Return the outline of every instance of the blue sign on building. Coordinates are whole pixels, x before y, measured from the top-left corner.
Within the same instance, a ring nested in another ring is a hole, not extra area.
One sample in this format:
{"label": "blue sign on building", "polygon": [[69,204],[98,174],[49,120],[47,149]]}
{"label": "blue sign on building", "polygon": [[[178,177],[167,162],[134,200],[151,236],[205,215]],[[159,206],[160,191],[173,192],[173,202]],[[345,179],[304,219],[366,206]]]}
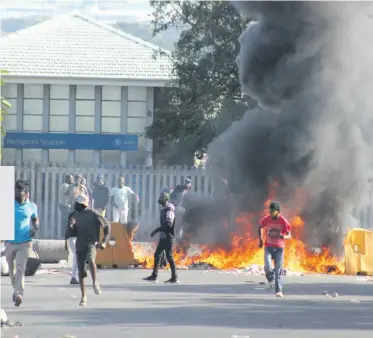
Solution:
{"label": "blue sign on building", "polygon": [[57,149],[80,150],[110,150],[133,151],[138,151],[138,135],[100,134],[88,134],[66,133],[38,133],[16,132],[7,132],[3,144],[4,148],[29,149]]}

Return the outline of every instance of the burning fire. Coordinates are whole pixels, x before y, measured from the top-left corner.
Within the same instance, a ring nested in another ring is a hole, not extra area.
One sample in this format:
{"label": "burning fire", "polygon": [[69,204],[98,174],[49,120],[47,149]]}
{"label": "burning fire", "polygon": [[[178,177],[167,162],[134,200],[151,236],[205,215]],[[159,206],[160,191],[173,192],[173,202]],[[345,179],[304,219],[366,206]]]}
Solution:
{"label": "burning fire", "polygon": [[[228,250],[216,247],[212,249],[207,246],[200,245],[201,253],[197,256],[187,256],[180,248],[176,248],[174,257],[175,261],[178,266],[187,266],[199,262],[208,263],[219,269],[226,269],[245,268],[253,264],[264,265],[264,249],[259,249],[258,244],[258,227],[257,223],[258,217],[263,215],[255,215],[251,214],[239,216],[236,220],[238,227],[238,231],[231,235],[231,248]],[[329,249],[323,248],[317,254],[309,250],[306,245],[302,240],[304,222],[300,216],[295,216],[289,219],[292,230],[292,239],[286,240],[284,268],[299,272],[314,273],[344,274],[344,262],[339,258],[333,257]],[[143,250],[139,246],[134,244],[135,257],[147,267],[152,267],[154,262],[153,256],[144,254]],[[270,199],[265,204],[265,211],[269,207]],[[270,191],[270,197],[274,192]],[[285,210],[284,215],[288,214]]]}

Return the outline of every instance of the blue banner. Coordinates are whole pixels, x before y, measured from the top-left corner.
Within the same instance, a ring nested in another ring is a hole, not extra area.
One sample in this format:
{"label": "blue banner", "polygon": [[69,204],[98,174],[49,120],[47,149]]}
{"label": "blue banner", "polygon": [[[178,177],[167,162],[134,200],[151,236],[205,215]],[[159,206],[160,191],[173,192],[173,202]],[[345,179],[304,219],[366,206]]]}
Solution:
{"label": "blue banner", "polygon": [[133,151],[138,151],[138,135],[102,134],[89,134],[67,133],[38,133],[16,132],[7,132],[4,138],[3,144],[4,148],[29,149],[58,149],[81,150],[110,150]]}

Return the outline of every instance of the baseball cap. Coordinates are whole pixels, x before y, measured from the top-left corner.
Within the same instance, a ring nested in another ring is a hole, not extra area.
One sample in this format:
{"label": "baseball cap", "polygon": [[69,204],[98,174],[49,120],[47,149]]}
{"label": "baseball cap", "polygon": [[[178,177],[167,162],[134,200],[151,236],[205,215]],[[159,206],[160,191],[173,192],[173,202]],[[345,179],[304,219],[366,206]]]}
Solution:
{"label": "baseball cap", "polygon": [[81,194],[76,197],[75,202],[83,205],[87,207],[88,207],[89,203],[89,200],[87,196],[83,194]]}

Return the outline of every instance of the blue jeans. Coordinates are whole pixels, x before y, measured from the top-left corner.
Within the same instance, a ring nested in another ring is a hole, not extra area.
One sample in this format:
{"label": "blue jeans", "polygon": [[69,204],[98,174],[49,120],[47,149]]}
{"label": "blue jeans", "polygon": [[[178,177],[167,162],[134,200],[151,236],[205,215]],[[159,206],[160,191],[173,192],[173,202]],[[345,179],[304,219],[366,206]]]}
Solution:
{"label": "blue jeans", "polygon": [[[278,292],[282,292],[282,286],[281,279],[282,269],[284,257],[284,249],[282,248],[265,247],[264,262],[264,268],[267,280],[272,283],[275,280],[275,289],[276,293]],[[274,260],[274,269],[272,269],[272,260]]]}

